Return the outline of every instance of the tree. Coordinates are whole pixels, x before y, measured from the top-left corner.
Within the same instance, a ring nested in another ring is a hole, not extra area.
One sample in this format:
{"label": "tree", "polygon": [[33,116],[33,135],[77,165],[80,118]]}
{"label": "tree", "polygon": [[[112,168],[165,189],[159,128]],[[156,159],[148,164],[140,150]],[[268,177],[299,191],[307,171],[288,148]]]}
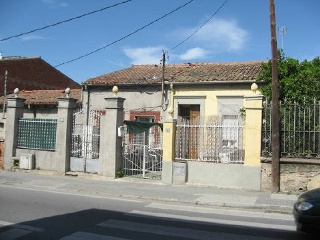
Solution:
{"label": "tree", "polygon": [[[310,61],[305,60],[301,62],[298,60],[288,57],[284,55],[283,51],[278,51],[278,68],[279,90],[279,100],[285,100],[290,102],[305,103],[309,103],[314,101],[314,99],[320,100],[320,58],[318,57]],[[263,63],[262,70],[258,77],[259,80],[263,80],[267,85],[261,87],[262,94],[267,98],[271,100],[272,92],[272,75],[271,60],[267,63]]]}

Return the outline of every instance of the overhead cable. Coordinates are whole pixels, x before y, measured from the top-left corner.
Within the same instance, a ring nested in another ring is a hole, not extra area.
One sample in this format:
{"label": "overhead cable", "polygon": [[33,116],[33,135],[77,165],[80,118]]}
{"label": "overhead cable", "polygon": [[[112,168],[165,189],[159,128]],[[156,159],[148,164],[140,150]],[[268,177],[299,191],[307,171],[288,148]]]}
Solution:
{"label": "overhead cable", "polygon": [[53,24],[48,25],[43,27],[38,28],[22,33],[8,37],[1,39],[0,40],[1,41],[5,41],[14,38],[22,36],[28,34],[33,33],[38,31],[43,30],[47,28],[53,27],[67,22],[81,18],[95,13],[103,11],[107,9],[115,7],[119,5],[127,3],[133,1],[131,0],[126,0],[112,5],[111,6],[107,6],[100,9],[89,12],[69,19],[57,22]]}
{"label": "overhead cable", "polygon": [[212,14],[210,18],[206,21],[198,28],[190,35],[185,39],[169,50],[170,51],[174,50],[175,49],[184,43],[188,40],[193,36],[203,27],[218,13],[224,6],[228,1],[229,0],[225,0],[225,2]]}
{"label": "overhead cable", "polygon": [[73,62],[88,56],[93,54],[108,47],[125,39],[146,28],[164,18],[179,10],[194,1],[195,0],[190,0],[190,1],[169,12],[147,24],[128,34],[106,45],[90,52],[86,54],[82,55],[78,57],[65,62],[59,64],[54,66],[55,67],[56,67]]}

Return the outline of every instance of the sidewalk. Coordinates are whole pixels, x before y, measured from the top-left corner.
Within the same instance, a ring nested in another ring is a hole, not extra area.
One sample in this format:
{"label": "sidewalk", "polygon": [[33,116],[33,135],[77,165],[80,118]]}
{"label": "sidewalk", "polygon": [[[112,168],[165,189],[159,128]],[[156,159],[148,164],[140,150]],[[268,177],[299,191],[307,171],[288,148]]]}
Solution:
{"label": "sidewalk", "polygon": [[0,170],[0,186],[7,187],[13,187],[43,191],[48,191],[90,196],[93,197],[110,197],[135,199],[149,201],[179,202],[181,203],[232,208],[256,210],[266,212],[275,212],[288,214],[292,214],[292,207],[298,195],[292,195],[281,193],[275,193],[238,189],[224,189],[215,187],[197,186],[187,184],[185,185],[167,185],[160,182],[162,181],[127,178],[113,179],[103,177],[93,174],[78,173],[78,176],[71,176],[59,175],[54,172],[49,172],[37,170],[15,172],[3,171]]}

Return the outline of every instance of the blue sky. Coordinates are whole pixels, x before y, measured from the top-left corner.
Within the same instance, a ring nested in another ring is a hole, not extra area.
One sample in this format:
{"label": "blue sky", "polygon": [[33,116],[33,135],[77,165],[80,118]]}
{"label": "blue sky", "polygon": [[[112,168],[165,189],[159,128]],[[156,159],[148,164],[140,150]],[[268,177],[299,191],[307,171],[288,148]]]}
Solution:
{"label": "blue sky", "polygon": [[[3,57],[14,56],[32,57],[39,56],[53,66],[61,65],[56,68],[74,80],[80,83],[97,76],[114,71],[129,67],[133,64],[160,64],[163,49],[167,52],[166,63],[207,62],[229,62],[266,60],[271,58],[269,0],[229,0],[225,4],[225,0],[131,0],[131,1],[70,21],[55,26],[0,42],[0,51]],[[0,39],[2,39],[47,26],[122,2],[126,0],[7,0],[0,0]],[[301,60],[311,60],[320,55],[320,29],[318,25],[320,21],[320,0],[275,0],[278,49],[283,47],[286,56]],[[102,49],[88,56],[66,64],[64,63],[92,52],[102,48]],[[280,34],[280,29],[284,26],[286,30],[284,34]],[[172,13],[167,14],[185,4],[187,5]],[[222,6],[220,10],[214,14]]]}

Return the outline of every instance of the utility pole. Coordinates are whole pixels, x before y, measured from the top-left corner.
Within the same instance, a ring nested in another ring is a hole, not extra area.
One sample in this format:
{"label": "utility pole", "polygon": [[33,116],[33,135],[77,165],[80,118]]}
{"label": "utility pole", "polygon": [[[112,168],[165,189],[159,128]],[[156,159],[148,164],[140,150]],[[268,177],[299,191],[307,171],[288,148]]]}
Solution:
{"label": "utility pole", "polygon": [[163,50],[162,55],[162,70],[161,87],[161,106],[163,111],[165,111],[167,108],[166,99],[167,101],[166,97],[167,97],[164,89],[165,75],[165,68],[166,54],[165,50]]}
{"label": "utility pole", "polygon": [[275,7],[274,0],[270,0],[270,18],[271,38],[272,60],[272,119],[272,170],[271,174],[272,180],[272,192],[280,192],[280,144],[279,137],[280,139],[279,128],[279,98],[278,69],[278,62],[277,43],[276,34],[275,11]]}
{"label": "utility pole", "polygon": [[165,51],[163,49],[162,56],[162,76],[161,83],[162,89],[161,87],[162,98],[164,95],[164,89],[165,73],[165,57],[166,59],[165,55]]}

